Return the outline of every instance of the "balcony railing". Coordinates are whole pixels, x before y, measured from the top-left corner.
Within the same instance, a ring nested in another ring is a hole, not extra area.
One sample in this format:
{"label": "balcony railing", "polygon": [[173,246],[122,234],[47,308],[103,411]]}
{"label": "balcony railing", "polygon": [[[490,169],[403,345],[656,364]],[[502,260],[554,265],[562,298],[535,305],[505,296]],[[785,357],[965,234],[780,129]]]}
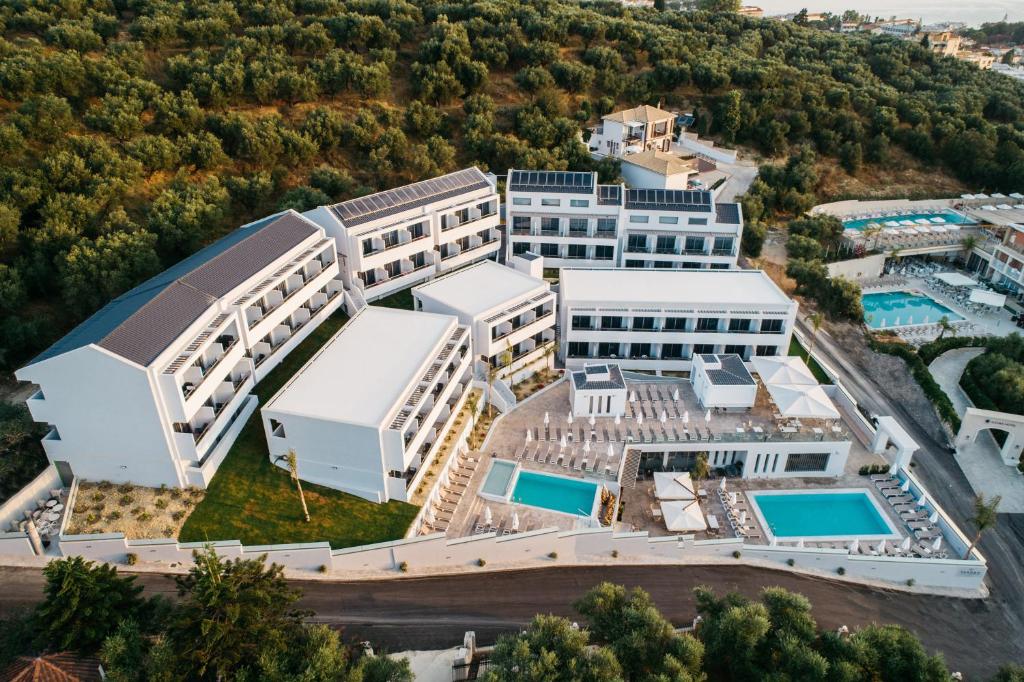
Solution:
{"label": "balcony railing", "polygon": [[276,304],[272,307],[265,309],[261,315],[254,320],[250,322],[248,327],[251,331],[262,321],[267,318],[270,314],[279,309],[297,293],[303,289],[309,282],[324,272],[323,270],[313,276],[308,277],[299,271],[285,278],[286,280],[293,276],[298,275],[302,278],[302,282],[286,295]]}
{"label": "balcony railing", "polygon": [[710,255],[717,256],[731,256],[736,255],[733,247],[728,249],[713,249]]}
{"label": "balcony railing", "polygon": [[659,254],[668,255],[678,255],[678,251],[673,247],[659,247],[655,249],[655,253]]}
{"label": "balcony railing", "polygon": [[202,375],[199,381],[193,385],[186,384],[182,386],[183,395],[186,400],[201,386],[202,386],[213,371],[236,345],[239,339],[235,338],[223,351],[221,354],[209,367],[202,371]]}
{"label": "balcony railing", "polygon": [[374,282],[364,284],[364,288],[371,288],[387,282],[401,278],[429,267],[433,267],[433,263],[426,263],[422,265],[398,274],[398,275],[386,277]]}
{"label": "balcony railing", "polygon": [[546,319],[554,315],[554,310],[543,313],[532,320],[514,327],[510,331],[506,333],[492,338],[492,341],[498,341],[507,337],[519,330],[535,323]]}
{"label": "balcony railing", "polygon": [[651,253],[650,248],[646,246],[628,245],[625,250],[628,253]]}
{"label": "balcony railing", "polygon": [[368,251],[363,251],[362,256],[365,257],[379,254],[410,244],[426,239],[431,235],[428,234],[424,234],[419,236],[412,236],[408,241],[399,241],[393,244],[389,245],[385,243],[383,247],[372,249]]}

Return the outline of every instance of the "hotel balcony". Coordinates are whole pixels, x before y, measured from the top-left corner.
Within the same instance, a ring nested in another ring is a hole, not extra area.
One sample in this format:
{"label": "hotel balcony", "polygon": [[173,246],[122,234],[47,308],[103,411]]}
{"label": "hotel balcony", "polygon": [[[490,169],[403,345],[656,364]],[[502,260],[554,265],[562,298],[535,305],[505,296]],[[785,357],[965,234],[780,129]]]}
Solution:
{"label": "hotel balcony", "polygon": [[439,248],[440,270],[445,271],[453,269],[470,262],[487,257],[490,253],[496,253],[500,248],[500,235],[496,229],[487,230],[482,234],[472,234],[462,239],[468,240],[465,247],[453,242],[442,244]]}
{"label": "hotel balcony", "polygon": [[[287,314],[283,312],[287,304],[296,297],[306,300],[312,292],[329,285],[330,281],[338,274],[337,266],[333,260],[328,265],[319,268],[310,261],[298,267],[298,271],[291,274],[257,299],[250,302],[243,308],[250,339],[263,337],[269,328],[278,324]],[[316,273],[307,275],[307,269]]]}
{"label": "hotel balcony", "polygon": [[201,461],[205,453],[217,443],[220,435],[230,423],[233,414],[238,410],[254,384],[254,378],[246,362],[242,362],[217,388],[215,392],[195,413],[188,421],[173,423],[174,439],[180,456],[186,461],[195,462]]}
{"label": "hotel balcony", "polygon": [[[447,232],[456,228],[468,226],[483,220],[498,216],[497,205],[497,199],[492,199],[482,206],[478,205],[449,214],[441,216],[441,226],[442,232]],[[460,217],[459,213],[463,213]]]}

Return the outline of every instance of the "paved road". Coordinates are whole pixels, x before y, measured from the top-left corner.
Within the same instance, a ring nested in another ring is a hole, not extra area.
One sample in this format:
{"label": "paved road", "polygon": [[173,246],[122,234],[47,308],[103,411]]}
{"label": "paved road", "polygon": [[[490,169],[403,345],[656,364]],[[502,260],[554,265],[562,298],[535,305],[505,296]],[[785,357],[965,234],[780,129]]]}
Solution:
{"label": "paved road", "polygon": [[[844,384],[861,406],[876,414],[895,416],[922,448],[913,456],[916,463],[914,471],[939,503],[965,532],[970,532],[971,526],[969,520],[973,512],[973,490],[943,440],[911,416],[902,403],[890,399],[887,395],[883,377],[870,376],[857,368],[831,335],[823,330],[817,336],[816,350],[840,375]],[[979,546],[988,563],[988,579],[991,595],[985,610],[994,608],[998,611],[1002,622],[997,626],[1005,635],[1003,643],[990,651],[993,656],[1005,659],[1024,660],[1024,644],[1020,635],[1024,630],[1024,555],[1024,514],[1000,514],[998,524],[984,536]],[[978,620],[976,629],[979,633],[993,624]],[[803,320],[798,320],[798,327],[809,337],[809,333]]]}
{"label": "paved road", "polygon": [[[554,613],[574,617],[570,603],[602,580],[648,589],[660,609],[677,625],[689,624],[695,614],[691,588],[704,583],[723,593],[732,589],[754,597],[764,585],[777,585],[802,593],[812,600],[819,625],[831,629],[844,624],[852,627],[878,622],[902,624],[917,633],[931,651],[943,651],[952,667],[974,678],[991,673],[1005,653],[1009,633],[1003,630],[1002,611],[995,605],[982,601],[910,595],[773,570],[739,566],[658,566],[560,568],[350,583],[307,581],[299,583],[305,594],[300,606],[316,611],[316,620],[343,628],[347,638],[364,639],[389,650],[448,648],[460,644],[465,630],[475,630],[479,643],[490,643],[501,633],[516,631],[536,613]],[[0,612],[32,603],[41,596],[42,577],[37,569],[0,568]],[[175,594],[172,579],[160,575],[140,574],[139,579],[149,593]]]}

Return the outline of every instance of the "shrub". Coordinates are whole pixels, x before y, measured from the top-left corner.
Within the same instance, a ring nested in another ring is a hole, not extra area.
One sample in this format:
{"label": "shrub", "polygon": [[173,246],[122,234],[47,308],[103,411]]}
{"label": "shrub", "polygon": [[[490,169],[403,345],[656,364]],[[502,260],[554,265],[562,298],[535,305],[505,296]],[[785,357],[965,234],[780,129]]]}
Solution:
{"label": "shrub", "polygon": [[477,561],[477,565],[481,567],[485,566],[486,564],[486,560],[480,557]]}
{"label": "shrub", "polygon": [[325,564],[321,564],[318,568],[318,572],[323,574],[327,573],[328,569],[326,565]]}
{"label": "shrub", "polygon": [[180,489],[178,488],[174,488],[170,490],[170,496],[171,498],[176,500],[180,498],[182,494]]}
{"label": "shrub", "polygon": [[93,493],[90,497],[91,500],[99,502],[105,500],[105,495],[101,492],[98,491]]}
{"label": "shrub", "polygon": [[130,566],[137,564],[138,559],[137,554],[133,553],[126,553],[126,564]]}
{"label": "shrub", "polygon": [[558,553],[553,551],[548,554],[548,557],[552,559],[557,559],[558,557]]}
{"label": "shrub", "polygon": [[110,490],[113,486],[112,482],[106,481],[101,481],[97,486],[98,490],[105,491]]}
{"label": "shrub", "polygon": [[167,500],[161,499],[157,499],[154,506],[158,509],[163,510],[167,508],[168,504]]}
{"label": "shrub", "polygon": [[134,491],[134,486],[129,483],[124,483],[118,487],[118,492],[123,493],[121,494],[126,494],[130,493]]}
{"label": "shrub", "polygon": [[403,561],[398,564],[398,569],[403,573],[408,571],[408,562],[404,561]]}
{"label": "shrub", "polygon": [[846,568],[841,566],[837,568],[837,574],[841,576],[846,574]]}
{"label": "shrub", "polygon": [[915,579],[911,578],[906,581],[906,585],[909,587],[913,587],[915,584]]}
{"label": "shrub", "polygon": [[144,511],[136,516],[137,520],[141,522],[145,522],[149,521],[153,518],[151,514]]}
{"label": "shrub", "polygon": [[135,500],[134,496],[127,494],[120,496],[118,501],[121,506],[125,507],[131,505]]}
{"label": "shrub", "polygon": [[132,514],[137,516],[142,513],[146,510],[141,506],[135,506],[131,511]]}
{"label": "shrub", "polygon": [[117,510],[113,510],[108,514],[107,519],[111,521],[116,521],[122,518],[121,512]]}
{"label": "shrub", "polygon": [[734,550],[732,554],[732,555],[735,559],[739,559],[741,556],[741,552],[738,550]]}
{"label": "shrub", "polygon": [[791,558],[787,560],[787,565],[791,567],[795,565],[795,559]]}
{"label": "shrub", "polygon": [[92,525],[98,522],[101,518],[95,513],[91,513],[87,515],[85,520],[87,525]]}
{"label": "shrub", "polygon": [[617,558],[619,555],[619,554],[618,550],[612,550],[611,555],[613,558]]}
{"label": "shrub", "polygon": [[180,521],[185,516],[185,512],[181,510],[177,510],[171,514],[171,518],[175,521]]}

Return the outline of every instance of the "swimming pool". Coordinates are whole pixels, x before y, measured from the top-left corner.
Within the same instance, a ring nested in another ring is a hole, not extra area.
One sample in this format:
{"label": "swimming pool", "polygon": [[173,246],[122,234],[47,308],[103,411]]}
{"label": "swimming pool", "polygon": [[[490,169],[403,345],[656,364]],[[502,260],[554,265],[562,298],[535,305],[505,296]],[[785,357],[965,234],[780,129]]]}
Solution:
{"label": "swimming pool", "polygon": [[861,489],[844,489],[830,492],[792,490],[786,491],[760,491],[747,493],[761,524],[771,536],[781,539],[828,539],[843,540],[856,538],[864,540],[900,537],[886,518],[869,492]]}
{"label": "swimming pool", "polygon": [[962,316],[924,294],[908,291],[889,292],[864,294],[862,298],[865,322],[873,329],[924,324],[935,324],[945,315],[949,321],[963,320]]}
{"label": "swimming pool", "polygon": [[542,508],[567,514],[589,516],[593,514],[598,485],[592,482],[521,470],[510,498],[511,502]]}
{"label": "swimming pool", "polygon": [[497,497],[503,497],[507,495],[509,484],[515,471],[516,467],[515,463],[506,460],[494,459],[491,464],[491,468],[481,488],[481,493]]}
{"label": "swimming pool", "polygon": [[[878,217],[844,220],[843,225],[845,229],[852,229],[861,230],[873,223],[883,227],[891,227],[884,224],[892,220],[897,222],[907,220],[915,222],[919,220],[929,220],[928,225],[957,224],[955,225],[974,224],[974,220],[965,215],[952,210],[937,211]],[[932,218],[940,218],[943,222],[936,222]]]}

